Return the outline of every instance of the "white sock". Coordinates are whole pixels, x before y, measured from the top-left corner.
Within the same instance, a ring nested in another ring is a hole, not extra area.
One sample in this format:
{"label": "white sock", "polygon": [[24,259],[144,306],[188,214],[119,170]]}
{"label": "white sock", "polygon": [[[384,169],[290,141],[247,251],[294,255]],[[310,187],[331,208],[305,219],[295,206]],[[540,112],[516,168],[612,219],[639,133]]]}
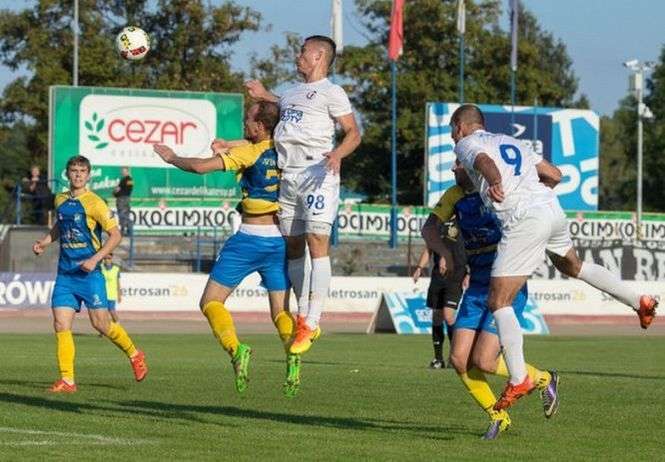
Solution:
{"label": "white sock", "polygon": [[638,309],[640,305],[640,294],[631,289],[631,287],[603,266],[596,264],[587,262],[583,262],[579,273],[578,278],[598,289],[613,296],[615,298],[634,309]]}
{"label": "white sock", "polygon": [[509,382],[515,385],[522,383],[527,375],[527,371],[523,351],[523,336],[521,328],[512,306],[506,306],[499,309],[493,313],[496,323],[499,339],[503,349],[503,354],[510,376]]}
{"label": "white sock", "polygon": [[310,276],[311,269],[308,264],[307,254],[300,258],[288,260],[288,273],[290,281],[293,287],[294,293],[296,297],[298,309],[298,315],[305,317],[309,314],[309,298]]}
{"label": "white sock", "polygon": [[310,291],[311,293],[309,303],[309,312],[306,319],[307,326],[311,329],[318,327],[324,304],[327,298],[329,288],[331,280],[331,265],[329,256],[317,258],[312,258],[311,285]]}

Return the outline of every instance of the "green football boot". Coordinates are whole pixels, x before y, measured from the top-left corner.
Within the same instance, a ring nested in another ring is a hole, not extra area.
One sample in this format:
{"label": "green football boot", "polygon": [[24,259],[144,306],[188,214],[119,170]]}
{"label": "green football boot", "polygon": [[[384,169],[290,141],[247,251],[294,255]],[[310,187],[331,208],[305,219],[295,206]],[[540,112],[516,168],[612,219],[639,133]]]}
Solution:
{"label": "green football boot", "polygon": [[286,379],[284,385],[284,392],[285,396],[291,398],[295,397],[298,392],[300,384],[300,375],[301,357],[297,354],[292,354],[288,353],[287,358]]}
{"label": "green football boot", "polygon": [[242,394],[246,391],[249,379],[248,376],[248,368],[251,357],[251,349],[247,344],[239,344],[231,361],[234,369],[235,377],[235,385],[237,392]]}

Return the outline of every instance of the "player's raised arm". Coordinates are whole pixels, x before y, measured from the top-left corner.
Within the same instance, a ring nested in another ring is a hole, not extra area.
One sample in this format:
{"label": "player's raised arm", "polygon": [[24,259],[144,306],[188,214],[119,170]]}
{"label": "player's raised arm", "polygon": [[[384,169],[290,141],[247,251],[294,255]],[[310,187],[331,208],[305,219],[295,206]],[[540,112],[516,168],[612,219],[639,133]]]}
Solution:
{"label": "player's raised arm", "polygon": [[336,118],[336,121],[341,127],[344,132],[344,136],[341,143],[332,151],[326,155],[328,160],[326,165],[329,170],[336,174],[339,173],[341,166],[341,161],[355,150],[361,142],[361,138],[360,131],[357,125],[354,114],[350,113]]}
{"label": "player's raised arm", "polygon": [[248,92],[249,96],[256,100],[258,102],[266,101],[269,102],[278,103],[279,97],[267,90],[259,80],[250,80],[245,83],[245,86]]}
{"label": "player's raised arm", "polygon": [[480,173],[487,182],[489,184],[488,193],[491,199],[496,202],[502,202],[505,198],[502,186],[502,180],[500,171],[493,160],[485,153],[480,152],[476,156],[473,165],[474,169]]}
{"label": "player's raised arm", "polygon": [[536,164],[536,168],[540,181],[548,187],[553,188],[560,183],[562,176],[561,171],[555,166],[546,160],[542,159],[539,163]]}
{"label": "player's raised arm", "polygon": [[211,150],[214,155],[219,155],[227,153],[229,149],[246,145],[250,143],[247,139],[229,140],[225,140],[220,138],[214,140],[211,144]]}
{"label": "player's raised arm", "polygon": [[177,156],[172,149],[165,145],[155,144],[153,147],[154,152],[160,156],[165,162],[174,166],[182,170],[194,173],[201,174],[207,173],[213,171],[225,170],[225,166],[222,157],[217,155],[206,158],[194,158]]}

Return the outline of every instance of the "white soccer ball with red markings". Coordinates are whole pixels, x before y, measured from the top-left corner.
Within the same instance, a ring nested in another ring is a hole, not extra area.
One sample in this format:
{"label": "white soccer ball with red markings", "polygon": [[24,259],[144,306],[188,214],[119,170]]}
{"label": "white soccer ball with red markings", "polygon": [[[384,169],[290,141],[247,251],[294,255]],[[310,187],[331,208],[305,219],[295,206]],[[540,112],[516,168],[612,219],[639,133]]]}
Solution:
{"label": "white soccer ball with red markings", "polygon": [[150,48],[150,40],[148,35],[145,31],[138,27],[132,26],[124,27],[116,38],[116,47],[121,57],[127,60],[134,61],[140,60],[146,56]]}

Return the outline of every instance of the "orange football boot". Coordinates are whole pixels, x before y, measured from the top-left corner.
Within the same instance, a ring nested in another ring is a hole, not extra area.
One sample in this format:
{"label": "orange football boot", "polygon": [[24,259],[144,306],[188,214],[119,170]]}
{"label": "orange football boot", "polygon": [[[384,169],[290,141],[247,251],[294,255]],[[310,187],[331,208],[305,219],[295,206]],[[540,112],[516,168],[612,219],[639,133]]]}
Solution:
{"label": "orange football boot", "polygon": [[655,298],[648,295],[644,295],[640,297],[640,305],[636,312],[639,318],[641,327],[644,329],[648,328],[656,315],[656,307],[658,306],[658,302]]}
{"label": "orange football boot", "polygon": [[290,347],[289,352],[293,354],[300,354],[304,353],[309,350],[312,344],[312,336],[314,335],[315,331],[311,329],[303,322],[298,324],[295,335],[295,337]]}
{"label": "orange football boot", "polygon": [[514,404],[517,400],[533,391],[536,387],[536,386],[527,375],[521,384],[514,385],[508,382],[500,398],[493,407],[494,410],[498,411],[507,409]]}
{"label": "orange football boot", "polygon": [[58,379],[48,390],[49,392],[54,393],[73,393],[77,392],[77,384],[70,384],[62,379]]}
{"label": "orange football boot", "polygon": [[137,350],[136,354],[130,358],[130,362],[133,370],[136,381],[139,382],[143,380],[148,373],[148,369],[147,365],[145,361],[145,354],[141,350]]}

